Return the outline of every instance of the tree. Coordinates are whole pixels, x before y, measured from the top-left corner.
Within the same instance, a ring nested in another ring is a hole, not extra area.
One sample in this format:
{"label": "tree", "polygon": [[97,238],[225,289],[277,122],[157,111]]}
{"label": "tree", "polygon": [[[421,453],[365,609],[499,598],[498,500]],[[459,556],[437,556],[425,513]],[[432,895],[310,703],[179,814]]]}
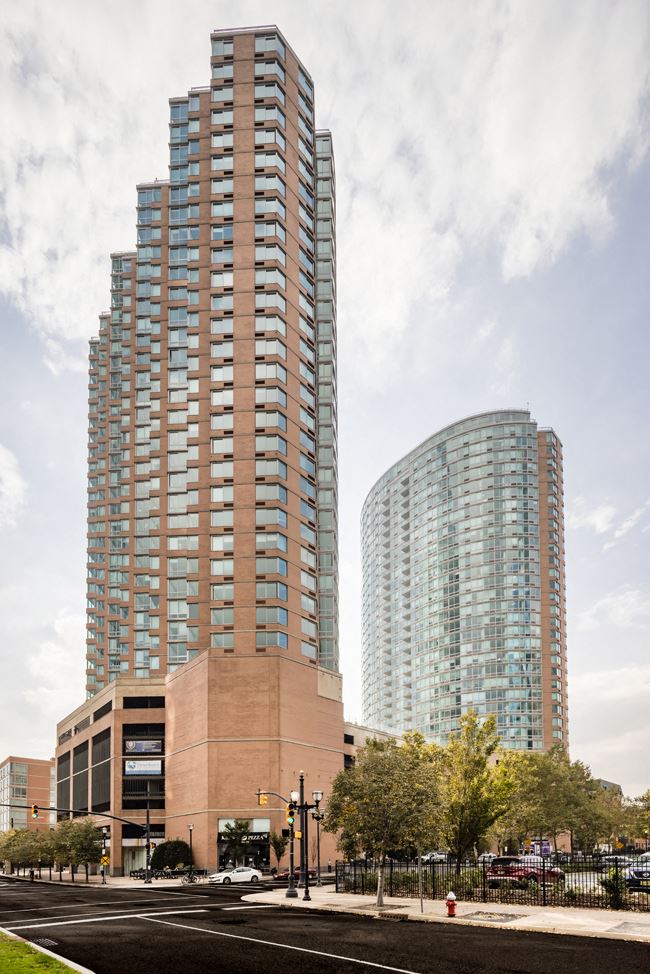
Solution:
{"label": "tree", "polygon": [[285,853],[289,840],[288,838],[271,830],[270,837],[270,845],[276,858],[278,869],[280,866],[280,862]]}
{"label": "tree", "polygon": [[236,819],[231,823],[227,823],[224,827],[223,831],[226,837],[228,853],[236,866],[241,858],[243,863],[249,844],[248,836],[250,821],[246,819]]}
{"label": "tree", "polygon": [[460,730],[451,736],[446,747],[441,749],[442,781],[441,797],[442,809],[442,833],[449,848],[456,858],[456,871],[460,875],[461,863],[506,810],[510,783],[509,778],[490,765],[490,759],[497,749],[499,741],[494,715],[489,715],[483,722],[475,711],[470,711],[460,717]]}
{"label": "tree", "polygon": [[159,870],[166,868],[172,869],[190,862],[190,851],[188,843],[180,838],[177,838],[158,844],[152,853],[150,863],[152,869]]}
{"label": "tree", "polygon": [[357,753],[354,767],[340,771],[334,779],[323,826],[328,832],[340,832],[338,847],[347,855],[357,855],[362,851],[378,860],[377,906],[383,905],[385,863],[388,853],[410,844],[421,843],[431,834],[434,816],[429,807],[436,802],[436,791],[433,785],[431,750],[421,740],[414,737],[411,743],[400,748],[393,739],[385,741],[370,739]]}
{"label": "tree", "polygon": [[88,874],[88,864],[99,862],[102,852],[101,835],[92,818],[88,817],[80,820],[63,819],[58,823],[52,838],[52,852],[59,865],[68,864],[74,880],[74,867],[83,864],[86,868],[86,878]]}

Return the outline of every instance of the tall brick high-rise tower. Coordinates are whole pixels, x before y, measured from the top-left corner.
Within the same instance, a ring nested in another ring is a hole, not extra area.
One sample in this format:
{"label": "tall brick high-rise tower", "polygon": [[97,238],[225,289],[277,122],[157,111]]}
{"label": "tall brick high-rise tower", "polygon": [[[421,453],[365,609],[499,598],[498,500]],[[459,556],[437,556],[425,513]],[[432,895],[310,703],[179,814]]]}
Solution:
{"label": "tall brick high-rise tower", "polygon": [[[137,247],[112,255],[111,312],[101,317],[99,335],[90,345],[89,426],[87,695],[92,702],[59,737],[63,745],[96,719],[109,721],[105,707],[120,708],[126,697],[106,691],[128,685],[133,701],[167,699],[165,740],[144,746],[163,724],[132,718],[112,753],[130,753],[136,763],[110,800],[111,807],[142,807],[144,791],[170,813],[188,807],[211,841],[218,814],[249,814],[255,786],[287,790],[298,768],[322,774],[321,788],[342,763],[342,718],[338,669],[335,196],[332,136],[314,128],[314,89],[310,76],[275,26],[212,33],[211,83],[170,101],[170,178],[137,186]],[[79,777],[75,799],[107,808],[108,782],[97,786],[102,802],[87,798],[88,785]],[[60,752],[64,799],[74,761]],[[137,763],[137,755],[163,753],[167,759]],[[241,773],[218,783],[225,766]],[[77,761],[77,776],[88,766],[87,754]]]}
{"label": "tall brick high-rise tower", "polygon": [[314,131],[314,92],[310,77],[276,28],[212,34],[211,85],[170,101],[170,179],[138,186],[137,249],[112,256],[112,302],[90,351],[88,694],[92,694],[121,672],[143,678],[172,671],[209,645],[231,654],[280,652],[338,670],[337,618],[334,167],[330,134]]}

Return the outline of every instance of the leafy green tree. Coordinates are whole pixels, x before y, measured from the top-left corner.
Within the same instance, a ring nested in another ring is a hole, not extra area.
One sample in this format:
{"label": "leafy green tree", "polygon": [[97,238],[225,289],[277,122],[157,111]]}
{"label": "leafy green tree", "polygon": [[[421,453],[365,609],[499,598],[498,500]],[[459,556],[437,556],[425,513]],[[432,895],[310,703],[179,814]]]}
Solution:
{"label": "leafy green tree", "polygon": [[244,863],[249,844],[248,836],[250,824],[249,819],[236,819],[231,823],[227,823],[224,827],[223,831],[226,837],[228,853],[236,866],[240,860]]}
{"label": "leafy green tree", "polygon": [[152,854],[150,864],[152,869],[159,870],[166,868],[174,869],[178,866],[190,862],[190,851],[188,843],[180,838],[176,838],[157,845]]}
{"label": "leafy green tree", "polygon": [[280,866],[280,862],[285,853],[289,840],[288,838],[271,830],[270,837],[270,845],[276,858],[278,869]]}
{"label": "leafy green tree", "polygon": [[461,717],[459,731],[451,736],[446,747],[440,750],[442,776],[441,799],[442,812],[441,831],[446,844],[456,859],[456,872],[460,874],[462,861],[479,843],[493,825],[507,811],[510,779],[490,764],[490,759],[497,749],[499,742],[494,715],[489,715],[483,722],[475,711],[469,711]]}
{"label": "leafy green tree", "polygon": [[88,864],[100,862],[102,848],[101,835],[95,824],[93,819],[88,817],[78,820],[64,819],[59,822],[53,834],[52,843],[52,851],[57,862],[61,865],[66,864],[70,866],[72,876],[74,880],[74,868],[79,865],[84,865],[86,869],[86,877],[88,877]]}
{"label": "leafy green tree", "polygon": [[357,753],[354,766],[338,773],[333,782],[323,827],[328,832],[340,832],[338,846],[346,855],[358,855],[361,850],[376,859],[378,863],[377,906],[383,906],[385,864],[388,853],[411,844],[421,845],[434,834],[435,813],[428,807],[437,803],[437,790],[431,749],[424,745],[421,738],[414,737],[402,748],[394,741],[369,740]]}

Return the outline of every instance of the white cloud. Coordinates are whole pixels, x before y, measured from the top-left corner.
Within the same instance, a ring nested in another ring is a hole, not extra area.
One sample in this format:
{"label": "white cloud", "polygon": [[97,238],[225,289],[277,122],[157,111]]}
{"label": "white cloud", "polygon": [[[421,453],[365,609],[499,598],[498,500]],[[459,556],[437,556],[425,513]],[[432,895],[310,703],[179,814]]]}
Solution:
{"label": "white cloud", "polygon": [[579,529],[585,527],[592,529],[597,534],[603,534],[610,530],[616,513],[616,508],[610,504],[599,504],[592,508],[588,508],[583,497],[579,496],[567,507],[566,520],[568,528]]}
{"label": "white cloud", "polygon": [[650,778],[650,725],[646,719],[650,709],[650,664],[582,673],[572,678],[570,684],[570,734],[572,758],[586,760],[595,776],[625,784],[625,792],[632,798],[647,789]]}
{"label": "white cloud", "polygon": [[[404,2],[396,19],[387,3],[360,0],[354,4],[276,3],[272,13],[313,74],[317,85],[317,121],[333,128],[338,171],[339,285],[342,354],[355,363],[357,382],[378,387],[390,372],[406,331],[416,325],[443,338],[449,291],[467,255],[488,248],[498,253],[505,279],[527,275],[555,261],[579,233],[598,240],[612,225],[609,170],[635,166],[648,150],[642,107],[647,88],[649,6],[640,0],[600,2],[597,17],[589,6],[554,0],[531,6],[509,1],[473,5],[470,17],[463,4]],[[166,174],[166,99],[209,80],[208,29],[231,20],[231,5],[189,0],[173,31],[162,31],[164,3],[143,0],[131,9],[129,35],[112,8],[69,0],[46,6],[28,1],[10,7],[5,18],[0,84],[6,95],[0,175],[7,240],[0,263],[0,287],[44,335],[57,342],[89,336],[108,301],[108,252],[134,246],[134,183]],[[267,22],[268,4],[251,0],[238,6],[240,22]],[[65,350],[48,360],[52,368],[68,367]],[[142,69],[141,36],[148,36],[146,73]],[[500,346],[501,359],[515,353],[509,345]]]}
{"label": "white cloud", "polygon": [[11,451],[0,444],[0,527],[15,525],[19,512],[25,504],[27,485],[21,473],[17,459]]}
{"label": "white cloud", "polygon": [[85,657],[85,616],[63,611],[51,623],[51,637],[43,640],[28,658],[28,667],[33,680],[22,695],[28,706],[38,706],[40,712],[56,722],[83,702],[83,668]]}
{"label": "white cloud", "polygon": [[[613,540],[608,541],[603,547],[603,551],[607,551],[615,546],[621,538],[625,537],[638,523],[650,507],[650,498],[642,505],[636,508],[632,514],[624,520],[614,532]],[[644,528],[641,533],[643,533],[647,528]]]}
{"label": "white cloud", "polygon": [[615,592],[610,593],[596,601],[591,607],[579,613],[577,617],[577,627],[579,631],[587,632],[598,630],[606,626],[619,627],[624,629],[637,628],[643,628],[650,623],[650,593],[635,589],[628,588]]}

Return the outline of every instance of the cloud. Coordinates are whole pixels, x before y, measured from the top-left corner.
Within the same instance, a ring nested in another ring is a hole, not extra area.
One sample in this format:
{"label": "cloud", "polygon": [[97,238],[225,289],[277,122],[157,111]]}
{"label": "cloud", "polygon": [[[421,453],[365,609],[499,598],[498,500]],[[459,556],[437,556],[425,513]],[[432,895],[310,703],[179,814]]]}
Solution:
{"label": "cloud", "polygon": [[45,574],[46,560],[37,566],[30,564],[30,571],[23,571],[19,579],[0,588],[0,645],[5,648],[3,676],[0,686],[0,711],[5,719],[0,724],[0,754],[17,753],[49,758],[55,748],[55,722],[82,704],[85,693],[85,618],[81,612],[70,609],[67,605],[83,606],[83,577],[75,588],[67,583],[65,578],[57,574]]}
{"label": "cloud", "polygon": [[0,444],[0,529],[4,526],[12,526],[16,524],[18,514],[25,504],[27,485],[21,473],[17,459],[11,451]]}
{"label": "cloud", "polygon": [[578,496],[568,508],[566,514],[566,520],[568,528],[577,529],[587,527],[591,529],[597,534],[603,534],[610,530],[616,513],[616,508],[609,504],[600,504],[592,508],[588,508],[583,497]]}
{"label": "cloud", "polygon": [[625,784],[625,791],[632,798],[647,789],[650,778],[650,725],[646,719],[650,709],[650,665],[642,665],[585,672],[570,679],[570,733],[572,758],[579,758],[587,762],[595,776]]}
{"label": "cloud", "polygon": [[596,601],[591,607],[579,613],[577,619],[577,630],[584,632],[596,631],[606,626],[619,627],[625,629],[642,629],[647,626],[650,621],[650,592],[643,592],[638,589],[627,588],[616,592],[610,593]]}
{"label": "cloud", "polygon": [[85,657],[86,620],[83,615],[62,611],[51,623],[51,637],[43,640],[28,658],[28,668],[33,679],[28,689],[24,690],[23,697],[28,706],[38,707],[40,712],[53,721],[60,719],[83,702],[83,686],[79,680]]}
{"label": "cloud", "polygon": [[[650,498],[635,510],[630,516],[625,519],[615,531],[613,539],[605,543],[603,547],[603,551],[607,551],[615,546],[619,540],[629,533],[638,523],[650,507]],[[642,534],[646,529],[644,527]]]}
{"label": "cloud", "polygon": [[[466,260],[474,253],[493,252],[505,280],[528,276],[551,264],[581,235],[598,242],[613,226],[611,171],[627,172],[644,158],[648,147],[643,111],[648,89],[650,7],[641,0],[600,0],[597,17],[590,6],[554,0],[530,6],[509,0],[466,5],[405,0],[387,31],[388,3],[359,0],[356,4],[276,3],[273,15],[316,78],[318,121],[333,128],[338,173],[340,348],[363,386],[378,386],[391,374],[407,333],[418,326],[444,339],[450,293]],[[231,4],[188,1],[173,31],[163,30],[165,3],[143,0],[131,9],[129,35],[111,7],[66,0],[47,6],[27,0],[9,6],[4,21],[0,85],[5,93],[4,137],[0,151],[1,211],[5,243],[0,249],[0,287],[42,335],[60,344],[60,355],[45,354],[54,370],[71,366],[64,343],[89,336],[109,299],[108,253],[134,246],[135,182],[167,175],[166,100],[209,78],[208,29],[231,20]],[[243,24],[267,21],[268,5],[241,0],[238,17]],[[145,73],[137,39],[150,35]],[[502,360],[515,352],[506,344],[498,352]]]}

